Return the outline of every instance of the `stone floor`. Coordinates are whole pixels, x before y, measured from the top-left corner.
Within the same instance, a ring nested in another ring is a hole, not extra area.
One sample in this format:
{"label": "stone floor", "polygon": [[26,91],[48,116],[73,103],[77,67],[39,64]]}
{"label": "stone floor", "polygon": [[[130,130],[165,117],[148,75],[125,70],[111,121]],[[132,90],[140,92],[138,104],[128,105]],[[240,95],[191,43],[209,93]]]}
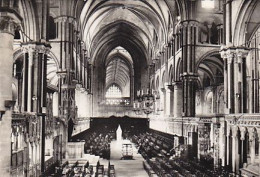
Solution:
{"label": "stone floor", "polygon": [[144,159],[143,158],[140,154],[137,153],[137,150],[133,144],[132,143],[133,151],[133,159],[123,160],[121,160],[122,156],[122,143],[124,142],[130,143],[130,141],[126,141],[125,140],[121,141],[112,141],[111,144],[111,154],[110,163],[111,165],[115,165],[116,176],[119,177],[148,177],[148,175],[144,169],[143,170],[143,165],[142,163]]}

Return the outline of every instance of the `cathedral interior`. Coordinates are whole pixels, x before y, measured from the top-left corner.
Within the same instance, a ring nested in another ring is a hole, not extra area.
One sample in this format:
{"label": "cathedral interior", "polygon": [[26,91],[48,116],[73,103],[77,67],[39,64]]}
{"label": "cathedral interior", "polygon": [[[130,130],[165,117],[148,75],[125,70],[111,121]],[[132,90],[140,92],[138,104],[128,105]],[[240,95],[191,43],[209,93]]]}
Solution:
{"label": "cathedral interior", "polygon": [[[152,176],[168,177],[237,176],[252,177],[260,176],[260,55],[260,0],[0,0],[0,159],[0,176],[7,177],[69,176],[104,177],[123,176],[141,177]],[[133,168],[128,168],[125,164],[131,164]],[[122,152],[121,160],[116,158]]]}

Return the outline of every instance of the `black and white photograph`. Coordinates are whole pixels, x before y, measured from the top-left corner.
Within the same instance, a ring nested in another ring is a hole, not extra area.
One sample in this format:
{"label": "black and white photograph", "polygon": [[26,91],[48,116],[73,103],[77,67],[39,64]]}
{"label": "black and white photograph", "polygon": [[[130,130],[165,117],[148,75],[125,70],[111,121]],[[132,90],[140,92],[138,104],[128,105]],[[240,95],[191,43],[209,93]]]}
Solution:
{"label": "black and white photograph", "polygon": [[0,0],[0,177],[260,177],[260,0]]}

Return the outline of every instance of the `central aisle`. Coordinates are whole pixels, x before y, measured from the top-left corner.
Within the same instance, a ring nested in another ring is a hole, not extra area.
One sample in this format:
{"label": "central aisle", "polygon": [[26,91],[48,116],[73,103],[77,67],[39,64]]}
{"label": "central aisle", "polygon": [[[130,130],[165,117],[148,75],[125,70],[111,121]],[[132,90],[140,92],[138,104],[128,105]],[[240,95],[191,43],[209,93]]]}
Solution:
{"label": "central aisle", "polygon": [[142,164],[144,159],[143,158],[140,154],[137,154],[137,150],[134,145],[135,144],[132,144],[133,148],[133,160],[121,160],[122,154],[122,142],[124,141],[112,141],[111,144],[111,153],[110,160],[111,164],[115,165],[116,176],[119,177],[148,177],[148,175],[144,169],[143,168],[143,164]]}

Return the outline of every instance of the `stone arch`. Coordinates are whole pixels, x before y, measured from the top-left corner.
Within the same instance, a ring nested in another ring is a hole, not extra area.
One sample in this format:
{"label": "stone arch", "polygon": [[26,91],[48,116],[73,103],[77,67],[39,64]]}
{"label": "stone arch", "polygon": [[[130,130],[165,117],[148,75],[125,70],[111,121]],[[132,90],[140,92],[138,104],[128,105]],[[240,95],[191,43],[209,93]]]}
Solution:
{"label": "stone arch", "polygon": [[201,57],[200,58],[196,63],[195,70],[198,74],[199,78],[198,81],[200,82],[201,88],[205,88],[210,86],[213,85],[219,85],[223,83],[224,83],[224,64],[222,59],[220,55],[218,50],[213,50],[209,52],[208,52]]}
{"label": "stone arch", "polygon": [[257,14],[258,14],[260,6],[260,4],[258,0],[250,0],[252,1],[243,0],[241,4],[239,6],[239,11],[237,14],[233,39],[233,44],[236,46],[244,46],[248,45],[246,43],[252,35],[255,30],[259,24],[250,23],[251,19],[259,18]]}

